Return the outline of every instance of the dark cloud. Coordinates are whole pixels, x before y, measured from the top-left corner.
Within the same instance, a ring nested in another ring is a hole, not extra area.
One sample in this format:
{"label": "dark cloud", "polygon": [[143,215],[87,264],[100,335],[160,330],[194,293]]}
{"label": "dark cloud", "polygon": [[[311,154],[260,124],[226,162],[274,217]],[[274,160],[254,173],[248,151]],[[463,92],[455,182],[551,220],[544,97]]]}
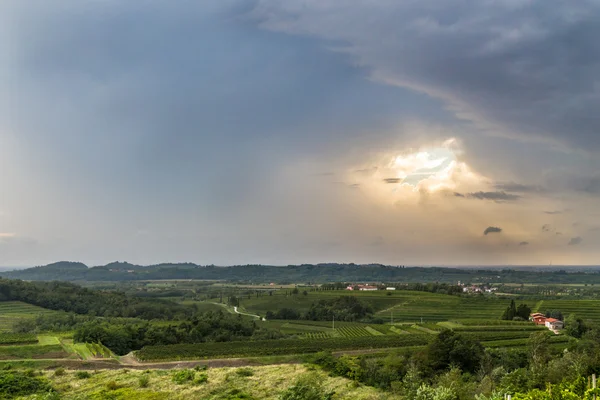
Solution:
{"label": "dark cloud", "polygon": [[455,192],[452,194],[456,197],[460,197],[463,198],[466,196],[462,194],[457,192]]}
{"label": "dark cloud", "polygon": [[550,232],[552,230],[552,226],[549,224],[544,224],[541,228],[542,231],[546,232]]}
{"label": "dark cloud", "polygon": [[561,0],[535,1],[425,0],[417,2],[328,1],[325,6],[321,0],[259,0],[253,13],[265,28],[314,36],[347,44],[344,49],[356,58],[360,64],[371,68],[375,77],[386,82],[424,92],[446,101],[460,118],[473,121],[482,127],[514,136],[529,138],[544,138],[588,150],[600,150],[600,119],[596,116],[600,105],[597,82],[600,75],[600,48],[596,39],[600,36],[600,4],[595,1],[566,2]]}
{"label": "dark cloud", "polygon": [[384,181],[384,182],[389,184],[393,184],[398,183],[402,181],[402,179],[396,178],[386,178],[382,180]]}
{"label": "dark cloud", "polygon": [[583,240],[582,237],[572,237],[568,243],[568,245],[573,246],[571,245],[576,245],[580,244]]}
{"label": "dark cloud", "polygon": [[545,214],[554,215],[562,214],[563,212],[564,211],[557,210],[555,211],[544,211]]}
{"label": "dark cloud", "polygon": [[498,233],[502,232],[502,228],[490,226],[484,230],[483,234],[486,235],[490,234],[491,233]]}
{"label": "dark cloud", "polygon": [[466,197],[475,199],[484,200],[491,200],[499,202],[506,201],[513,201],[517,200],[521,198],[521,196],[504,192],[505,191],[490,192],[486,192],[481,191],[477,192],[467,193]]}
{"label": "dark cloud", "polygon": [[529,245],[529,242],[525,241],[521,241],[519,244],[519,246],[525,246]]}
{"label": "dark cloud", "polygon": [[359,169],[354,171],[355,173],[364,174],[373,173],[377,171],[378,169],[378,167],[371,167],[373,168],[369,168]]}
{"label": "dark cloud", "polygon": [[530,185],[511,182],[506,183],[495,183],[495,188],[501,191],[513,192],[526,193],[538,193],[546,191],[543,187],[535,185]]}

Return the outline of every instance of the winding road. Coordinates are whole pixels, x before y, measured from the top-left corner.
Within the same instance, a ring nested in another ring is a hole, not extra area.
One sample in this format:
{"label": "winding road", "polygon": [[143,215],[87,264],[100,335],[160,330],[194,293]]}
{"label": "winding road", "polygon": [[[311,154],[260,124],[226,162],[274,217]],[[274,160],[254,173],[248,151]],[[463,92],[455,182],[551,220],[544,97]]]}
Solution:
{"label": "winding road", "polygon": [[267,321],[266,320],[265,318],[262,318],[258,315],[251,314],[247,313],[243,313],[238,311],[238,307],[236,306],[233,307],[235,313],[242,315],[250,316],[261,320],[263,321]]}

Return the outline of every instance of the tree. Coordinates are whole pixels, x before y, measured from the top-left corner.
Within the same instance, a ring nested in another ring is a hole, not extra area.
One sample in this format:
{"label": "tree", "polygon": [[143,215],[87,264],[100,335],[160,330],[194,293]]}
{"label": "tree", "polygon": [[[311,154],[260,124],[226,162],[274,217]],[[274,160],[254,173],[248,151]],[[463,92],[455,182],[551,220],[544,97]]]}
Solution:
{"label": "tree", "polygon": [[504,312],[501,318],[503,320],[513,320],[514,317],[517,316],[517,311],[516,306],[514,300],[511,300],[511,302],[509,306]]}
{"label": "tree", "polygon": [[563,321],[564,319],[562,312],[558,310],[548,310],[547,312],[546,310],[545,316],[548,318],[554,318]]}
{"label": "tree", "polygon": [[455,366],[466,372],[475,372],[479,367],[484,353],[484,349],[480,342],[461,335],[451,330],[442,330],[429,345],[427,349],[427,364],[435,371],[444,370],[451,366]]}
{"label": "tree", "polygon": [[568,335],[580,339],[584,333],[588,330],[583,320],[579,318],[577,318],[575,314],[570,314],[568,318],[565,321],[565,331]]}
{"label": "tree", "polygon": [[531,308],[529,307],[525,304],[521,304],[517,307],[516,312],[516,316],[521,318],[527,321],[531,313]]}

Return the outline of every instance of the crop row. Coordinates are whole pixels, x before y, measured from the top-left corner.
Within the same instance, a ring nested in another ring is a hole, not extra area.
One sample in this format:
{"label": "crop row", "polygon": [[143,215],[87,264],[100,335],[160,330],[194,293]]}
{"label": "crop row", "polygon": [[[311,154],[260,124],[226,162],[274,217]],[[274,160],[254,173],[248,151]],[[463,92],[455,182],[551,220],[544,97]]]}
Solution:
{"label": "crop row", "polygon": [[490,341],[508,339],[529,338],[532,333],[531,331],[484,331],[480,332],[465,332],[461,334],[463,335],[479,341]]}
{"label": "crop row", "polygon": [[530,332],[543,330],[547,329],[543,327],[530,324],[532,325],[516,325],[512,326],[508,325],[490,326],[473,326],[457,327],[452,329],[459,332],[487,332],[492,331],[496,332],[500,331],[504,332],[513,331],[528,331]]}
{"label": "crop row", "polygon": [[0,333],[0,345],[5,345],[28,344],[34,344],[38,342],[37,336],[33,334],[27,333]]}
{"label": "crop row", "polygon": [[342,327],[344,328],[340,328],[336,329],[339,334],[344,337],[351,337],[370,336],[372,335],[369,331],[362,327]]}
{"label": "crop row", "polygon": [[309,340],[301,339],[286,339],[255,341],[223,342],[192,344],[183,344],[159,346],[147,346],[135,353],[137,358],[142,361],[161,360],[170,360],[195,359],[217,357],[262,356],[311,353],[327,350],[346,350],[403,347],[423,345],[427,344],[430,339],[430,335],[418,335],[394,335],[368,336],[348,338],[314,339]]}
{"label": "crop row", "polygon": [[307,339],[323,339],[327,338],[331,336],[329,333],[325,332],[311,332],[304,334],[304,336],[303,337]]}
{"label": "crop row", "polygon": [[[520,347],[528,345],[528,339],[524,338],[520,338],[518,339],[492,340],[481,343],[486,347],[490,348],[499,347]],[[551,345],[566,344],[569,340],[569,338],[565,336],[553,336],[548,338]]]}

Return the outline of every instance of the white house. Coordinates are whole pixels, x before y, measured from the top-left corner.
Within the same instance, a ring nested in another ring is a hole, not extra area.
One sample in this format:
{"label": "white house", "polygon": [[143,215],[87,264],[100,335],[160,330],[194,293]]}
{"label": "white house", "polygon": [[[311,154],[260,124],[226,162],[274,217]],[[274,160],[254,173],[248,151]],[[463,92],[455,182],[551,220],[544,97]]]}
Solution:
{"label": "white house", "polygon": [[394,287],[386,287],[386,290],[392,291],[397,289]]}
{"label": "white house", "polygon": [[564,325],[563,321],[561,321],[557,319],[551,318],[547,318],[545,321],[545,326],[549,329],[554,330],[558,330],[563,329]]}

